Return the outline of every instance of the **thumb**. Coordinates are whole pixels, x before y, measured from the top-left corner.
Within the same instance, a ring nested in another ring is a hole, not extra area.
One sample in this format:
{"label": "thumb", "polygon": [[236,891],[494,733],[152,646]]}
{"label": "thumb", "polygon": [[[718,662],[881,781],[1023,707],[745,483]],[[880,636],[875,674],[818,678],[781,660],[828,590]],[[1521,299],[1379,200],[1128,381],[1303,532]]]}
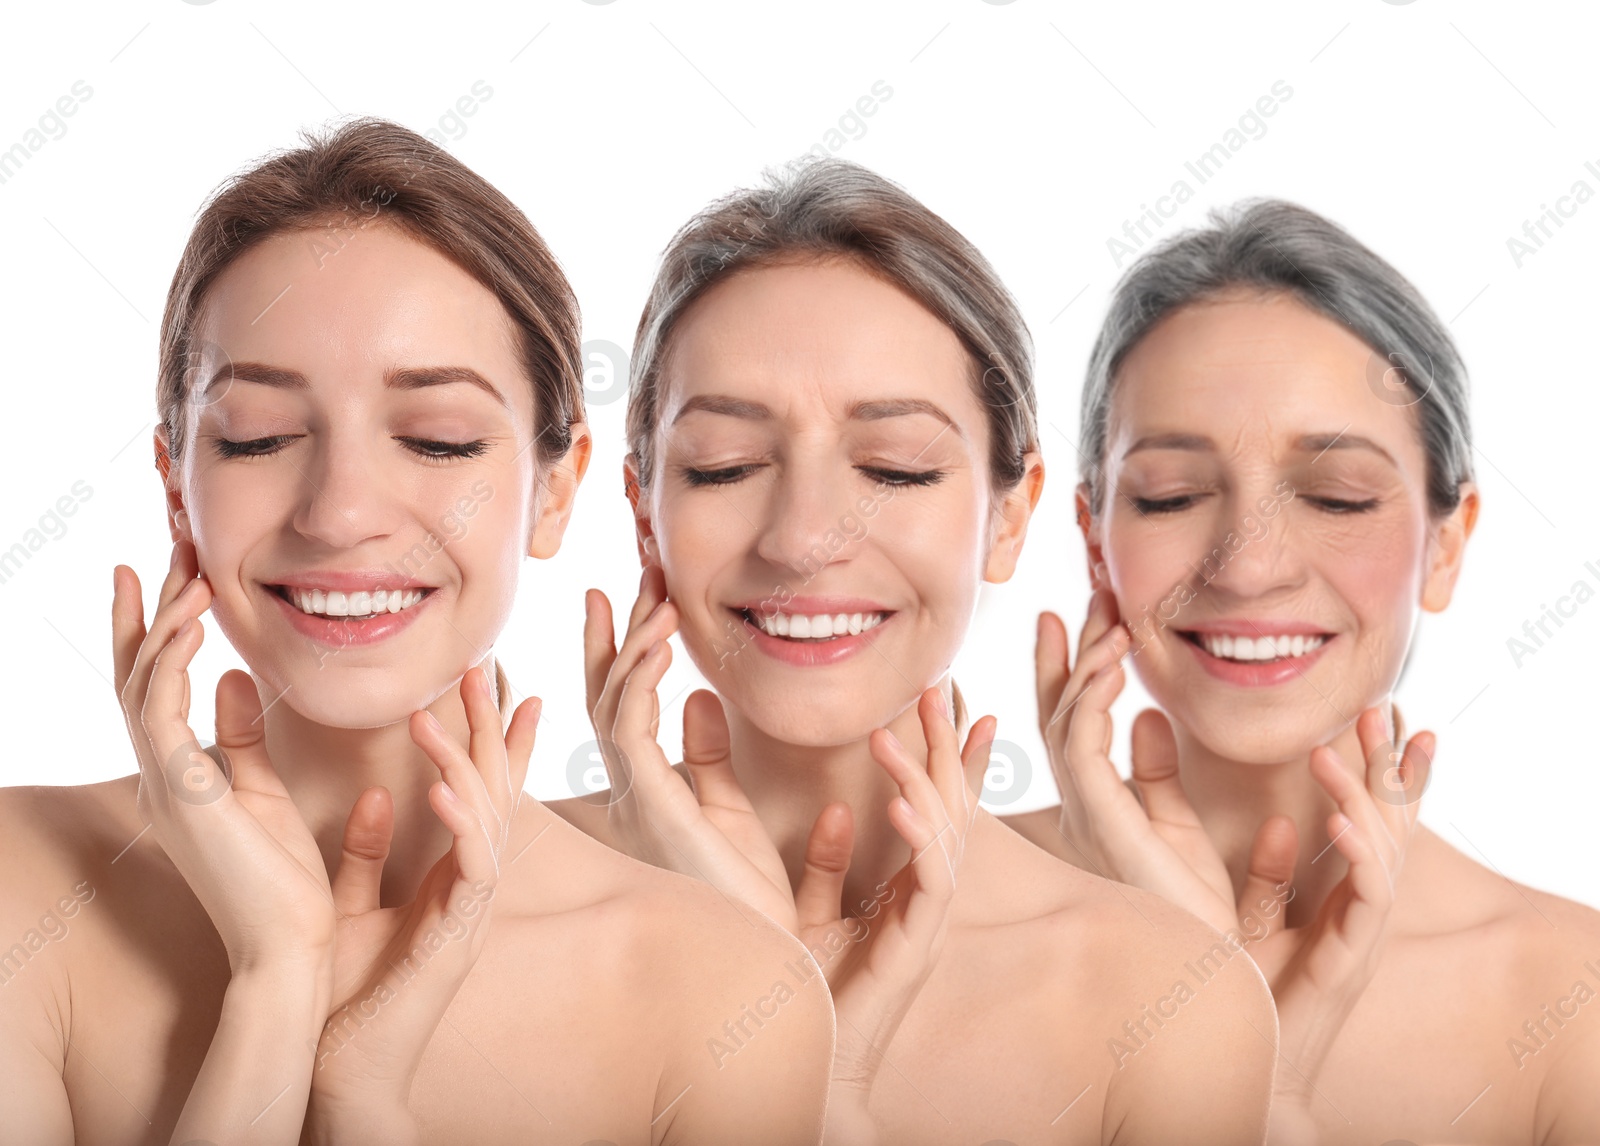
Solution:
{"label": "thumb", "polygon": [[853,816],[849,804],[837,801],[826,806],[817,818],[807,840],[803,874],[794,898],[800,934],[811,928],[826,926],[840,921],[842,890],[853,849]]}
{"label": "thumb", "polygon": [[729,730],[720,699],[712,691],[700,689],[688,696],[683,715],[683,759],[688,766],[693,789],[700,804],[749,809],[750,804],[733,770]]}
{"label": "thumb", "polygon": [[1132,776],[1147,814],[1151,820],[1192,825],[1198,821],[1179,778],[1177,746],[1170,722],[1158,709],[1147,709],[1139,714],[1131,729]]}
{"label": "thumb", "polygon": [[1253,941],[1264,939],[1274,931],[1283,929],[1288,897],[1292,897],[1292,884],[1298,845],[1298,833],[1295,823],[1288,815],[1269,816],[1259,827],[1251,847],[1247,876],[1238,903],[1238,915],[1247,936]]}
{"label": "thumb", "polygon": [[216,746],[225,754],[233,788],[267,793],[287,797],[287,793],[267,756],[262,704],[255,682],[248,673],[235,669],[223,674],[217,685],[215,701]]}
{"label": "thumb", "polygon": [[393,803],[391,794],[385,787],[372,787],[363,791],[353,806],[346,823],[338,869],[332,881],[332,891],[335,907],[341,916],[359,915],[379,908],[382,870],[389,852],[393,829]]}

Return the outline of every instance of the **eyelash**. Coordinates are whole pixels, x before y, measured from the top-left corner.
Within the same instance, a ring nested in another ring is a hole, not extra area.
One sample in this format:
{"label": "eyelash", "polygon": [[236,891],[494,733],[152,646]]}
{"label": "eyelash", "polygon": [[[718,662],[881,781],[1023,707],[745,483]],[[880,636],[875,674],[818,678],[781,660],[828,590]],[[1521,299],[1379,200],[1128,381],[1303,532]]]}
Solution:
{"label": "eyelash", "polygon": [[[481,456],[489,447],[489,442],[479,440],[463,443],[454,443],[409,437],[400,437],[396,439],[404,443],[423,460],[445,465],[454,460]],[[220,438],[216,439],[216,451],[223,459],[267,457],[279,452],[293,437],[288,434],[242,441],[236,441]],[[441,452],[427,452],[428,447]]]}
{"label": "eyelash", "polygon": [[[1338,515],[1371,512],[1380,502],[1375,498],[1359,502],[1336,499],[1307,497],[1303,499],[1320,506],[1328,513]],[[1145,514],[1160,514],[1178,512],[1189,507],[1197,498],[1190,496],[1156,500],[1136,498],[1130,499],[1138,511]]]}
{"label": "eyelash", "polygon": [[[885,484],[893,486],[932,486],[943,480],[947,476],[944,470],[914,471],[904,471],[875,467],[862,466],[857,468],[863,473]],[[756,465],[743,465],[710,470],[683,467],[682,474],[688,485],[695,487],[732,484],[742,479],[760,467]]]}

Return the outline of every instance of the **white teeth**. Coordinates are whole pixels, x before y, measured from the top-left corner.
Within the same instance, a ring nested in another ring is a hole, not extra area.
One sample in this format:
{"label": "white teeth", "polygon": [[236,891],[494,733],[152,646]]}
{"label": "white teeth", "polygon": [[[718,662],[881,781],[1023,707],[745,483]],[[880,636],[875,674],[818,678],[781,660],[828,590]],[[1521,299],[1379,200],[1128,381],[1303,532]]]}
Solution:
{"label": "white teeth", "polygon": [[857,634],[874,627],[885,619],[886,614],[880,612],[845,614],[820,614],[816,615],[754,612],[749,612],[753,621],[769,635],[799,640],[817,640]]}
{"label": "white teeth", "polygon": [[1199,634],[1202,645],[1210,654],[1218,658],[1244,662],[1256,662],[1302,656],[1318,648],[1327,639],[1321,636],[1287,635],[1265,636],[1254,638]]}
{"label": "white teeth", "polygon": [[311,590],[291,586],[285,588],[288,598],[306,614],[340,617],[362,617],[383,613],[396,613],[419,602],[425,594],[421,589],[361,591],[351,592]]}

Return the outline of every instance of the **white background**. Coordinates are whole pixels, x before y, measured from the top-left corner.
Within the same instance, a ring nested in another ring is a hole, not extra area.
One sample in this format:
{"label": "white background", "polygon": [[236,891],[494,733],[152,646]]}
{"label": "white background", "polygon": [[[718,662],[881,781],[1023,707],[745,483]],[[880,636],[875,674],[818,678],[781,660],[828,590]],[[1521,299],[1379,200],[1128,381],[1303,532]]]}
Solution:
{"label": "white background", "polygon": [[[1400,698],[1409,723],[1441,738],[1422,818],[1454,845],[1511,877],[1600,905],[1593,720],[1600,599],[1583,606],[1542,650],[1515,666],[1506,641],[1581,578],[1600,590],[1592,456],[1600,406],[1590,352],[1600,200],[1584,205],[1518,267],[1506,241],[1581,178],[1600,192],[1600,117],[1592,83],[1599,17],[1591,6],[1416,2],[1073,5],[1040,3],[581,3],[346,6],[146,0],[132,3],[12,7],[4,19],[0,151],[18,142],[79,79],[93,94],[0,188],[6,420],[0,548],[7,549],[80,480],[93,494],[0,591],[6,730],[0,784],[82,784],[134,769],[109,677],[110,569],[123,561],[158,585],[170,548],[151,451],[158,324],[168,284],[197,207],[224,176],[339,114],[376,114],[446,136],[450,149],[521,205],[563,262],[584,305],[586,337],[628,346],[659,250],[691,211],[819,143],[898,180],[977,243],[1018,296],[1038,344],[1043,446],[1051,473],[1018,577],[988,591],[955,672],[975,713],[992,712],[1032,765],[1031,781],[1006,811],[1055,802],[1032,710],[1031,645],[1036,611],[1057,608],[1077,631],[1087,598],[1081,543],[1071,519],[1079,380],[1117,269],[1106,240],[1183,177],[1197,193],[1161,233],[1200,221],[1206,207],[1249,195],[1287,196],[1331,217],[1401,269],[1451,324],[1471,371],[1483,514],[1452,609],[1426,618]],[[626,609],[638,571],[620,476],[624,401],[592,405],[597,453],[566,545],[554,561],[527,562],[516,615],[497,648],[516,686],[547,700],[529,789],[542,798],[568,795],[568,761],[590,741],[581,686],[581,591],[595,584]],[[1204,186],[1185,170],[1281,79],[1294,94]],[[206,737],[216,676],[239,661],[214,627],[194,671],[194,727]],[[680,654],[662,692],[669,753],[693,672]],[[878,80],[893,90],[874,115],[828,134]],[[478,80],[493,90],[471,118],[440,121]],[[1129,718],[1146,702],[1134,678],[1118,706],[1120,760]],[[596,399],[609,396],[596,359]]]}

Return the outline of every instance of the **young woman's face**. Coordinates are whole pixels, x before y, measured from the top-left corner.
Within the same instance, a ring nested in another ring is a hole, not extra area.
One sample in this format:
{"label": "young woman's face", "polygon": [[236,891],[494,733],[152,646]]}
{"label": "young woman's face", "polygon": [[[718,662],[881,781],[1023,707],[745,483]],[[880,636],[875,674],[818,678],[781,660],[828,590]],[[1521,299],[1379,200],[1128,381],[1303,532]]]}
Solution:
{"label": "young woman's face", "polygon": [[814,745],[845,743],[889,722],[946,673],[972,616],[981,582],[1009,577],[1027,513],[992,512],[988,423],[974,387],[972,360],[954,333],[910,296],[848,261],[771,266],[737,273],[708,290],[678,322],[663,376],[655,471],[638,509],[648,557],[662,565],[688,653],[717,690],[758,727],[784,742]]}
{"label": "young woman's face", "polygon": [[1182,728],[1225,757],[1258,762],[1278,761],[1309,751],[1390,691],[1402,667],[1419,605],[1437,610],[1447,605],[1464,537],[1429,524],[1425,461],[1415,410],[1384,385],[1384,362],[1358,337],[1290,297],[1236,293],[1184,308],[1163,319],[1123,360],[1113,395],[1105,468],[1109,494],[1089,530],[1091,560],[1103,562],[1123,618],[1133,632],[1131,661],[1152,696]]}
{"label": "young woman's face", "polygon": [[517,358],[511,321],[496,297],[451,261],[388,225],[372,225],[331,239],[319,230],[274,235],[232,263],[209,290],[196,341],[207,348],[193,382],[181,492],[202,569],[216,594],[212,610],[222,631],[273,694],[309,718],[335,727],[374,727],[399,721],[431,702],[487,653],[511,611],[521,557],[529,551],[536,485],[532,391]]}

